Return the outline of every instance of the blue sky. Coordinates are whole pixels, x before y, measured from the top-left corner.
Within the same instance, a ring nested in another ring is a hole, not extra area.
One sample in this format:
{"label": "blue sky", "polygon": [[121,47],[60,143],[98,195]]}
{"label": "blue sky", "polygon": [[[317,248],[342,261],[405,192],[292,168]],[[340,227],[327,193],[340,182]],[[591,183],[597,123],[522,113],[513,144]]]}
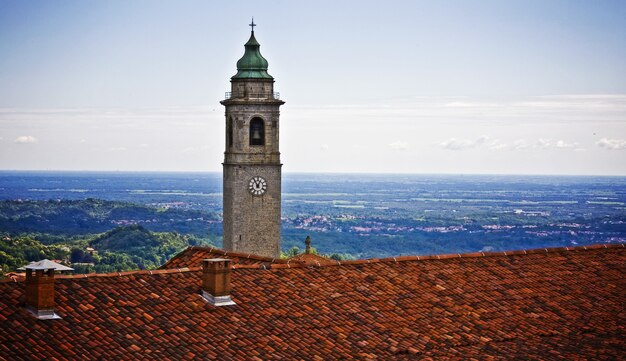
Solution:
{"label": "blue sky", "polygon": [[265,1],[0,1],[0,169],[147,170],[220,170],[224,144],[223,108],[220,104],[248,36],[251,15],[258,24],[256,34],[282,97],[287,102],[281,112],[281,150],[286,171],[319,171],[449,173],[626,174],[626,1]]}

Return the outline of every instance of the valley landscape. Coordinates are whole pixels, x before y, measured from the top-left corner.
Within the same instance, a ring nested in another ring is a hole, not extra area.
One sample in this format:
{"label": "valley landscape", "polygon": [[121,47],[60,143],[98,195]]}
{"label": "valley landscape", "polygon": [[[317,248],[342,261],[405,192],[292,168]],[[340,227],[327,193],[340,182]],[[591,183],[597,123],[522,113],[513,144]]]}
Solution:
{"label": "valley landscape", "polygon": [[[316,252],[338,259],[354,259],[417,255],[497,251],[610,243],[623,243],[626,239],[626,178],[618,177],[444,175],[327,174],[285,174],[283,181],[282,249],[284,257],[302,252],[306,235],[311,235]],[[0,171],[0,231],[3,240],[0,252],[0,265],[5,274],[27,262],[46,258],[66,260],[79,272],[105,272],[155,268],[189,245],[206,245],[221,247],[222,219],[221,173],[51,172],[16,172]]]}

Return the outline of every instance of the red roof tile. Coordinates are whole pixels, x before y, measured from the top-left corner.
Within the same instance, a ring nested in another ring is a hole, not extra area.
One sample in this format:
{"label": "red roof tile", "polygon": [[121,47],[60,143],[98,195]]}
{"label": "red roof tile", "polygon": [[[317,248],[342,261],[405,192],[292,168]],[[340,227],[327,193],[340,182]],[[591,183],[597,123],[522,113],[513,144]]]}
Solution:
{"label": "red roof tile", "polygon": [[232,298],[238,305],[217,308],[207,304],[199,294],[201,271],[198,267],[101,275],[57,276],[56,311],[63,319],[51,321],[38,321],[23,307],[24,283],[11,281],[0,283],[0,358],[13,360],[54,358],[119,359],[271,359],[439,359],[443,358],[472,359],[620,359],[626,350],[624,301],[626,285],[626,250],[622,245],[534,251],[422,257],[401,257],[377,260],[351,261],[313,267],[303,264],[234,265],[232,273]]}

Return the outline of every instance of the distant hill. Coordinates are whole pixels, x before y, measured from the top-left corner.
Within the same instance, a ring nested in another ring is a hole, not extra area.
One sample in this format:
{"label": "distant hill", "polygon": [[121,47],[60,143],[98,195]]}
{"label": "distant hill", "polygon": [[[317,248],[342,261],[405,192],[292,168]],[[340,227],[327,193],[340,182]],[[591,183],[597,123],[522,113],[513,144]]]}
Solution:
{"label": "distant hill", "polygon": [[151,231],[174,231],[204,237],[221,233],[221,221],[218,214],[204,211],[169,208],[158,208],[124,202],[110,201],[95,199],[84,200],[64,200],[30,201],[12,200],[0,201],[0,231],[13,233],[24,232],[43,232],[52,234],[73,235],[96,233],[107,231],[116,226],[139,224]]}
{"label": "distant hill", "polygon": [[166,232],[158,233],[152,232],[139,225],[131,225],[129,226],[121,226],[98,236],[90,241],[89,245],[93,248],[100,254],[105,256],[108,252],[129,255],[131,261],[137,265],[140,269],[157,267],[164,263],[187,246],[200,244],[198,240],[188,235],[182,235],[176,232]]}
{"label": "distant hill", "polygon": [[141,226],[133,225],[134,226],[118,227],[95,238],[90,244],[94,248],[99,250],[118,251],[126,251],[137,248],[156,247],[160,245],[160,240],[158,236]]}
{"label": "distant hill", "polygon": [[157,268],[186,247],[192,245],[208,245],[207,240],[201,240],[189,235],[182,235],[176,232],[152,232],[139,225],[117,227],[107,232],[95,235],[74,236],[70,238],[61,236],[51,237],[46,234],[24,234],[16,236],[0,233],[0,277],[5,273],[10,272],[32,261],[36,261],[46,258],[61,261],[75,268],[75,273],[108,272]]}
{"label": "distant hill", "polygon": [[197,245],[198,241],[191,237],[174,232],[154,233],[139,225],[133,225],[118,227],[101,235],[89,242],[90,246],[99,252],[117,252],[124,253],[132,257],[137,257],[141,258],[143,263],[148,262],[155,266],[161,265],[174,255],[189,245]]}

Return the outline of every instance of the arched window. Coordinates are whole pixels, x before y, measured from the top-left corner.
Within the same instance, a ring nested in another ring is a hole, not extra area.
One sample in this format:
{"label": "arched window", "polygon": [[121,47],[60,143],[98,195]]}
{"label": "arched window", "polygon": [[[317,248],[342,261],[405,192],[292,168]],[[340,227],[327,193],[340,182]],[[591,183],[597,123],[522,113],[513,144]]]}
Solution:
{"label": "arched window", "polygon": [[251,146],[259,146],[265,145],[265,136],[264,121],[260,118],[253,118],[250,123],[250,130],[249,137]]}
{"label": "arched window", "polygon": [[230,149],[233,145],[233,120],[231,116],[228,121],[227,130],[227,145]]}

